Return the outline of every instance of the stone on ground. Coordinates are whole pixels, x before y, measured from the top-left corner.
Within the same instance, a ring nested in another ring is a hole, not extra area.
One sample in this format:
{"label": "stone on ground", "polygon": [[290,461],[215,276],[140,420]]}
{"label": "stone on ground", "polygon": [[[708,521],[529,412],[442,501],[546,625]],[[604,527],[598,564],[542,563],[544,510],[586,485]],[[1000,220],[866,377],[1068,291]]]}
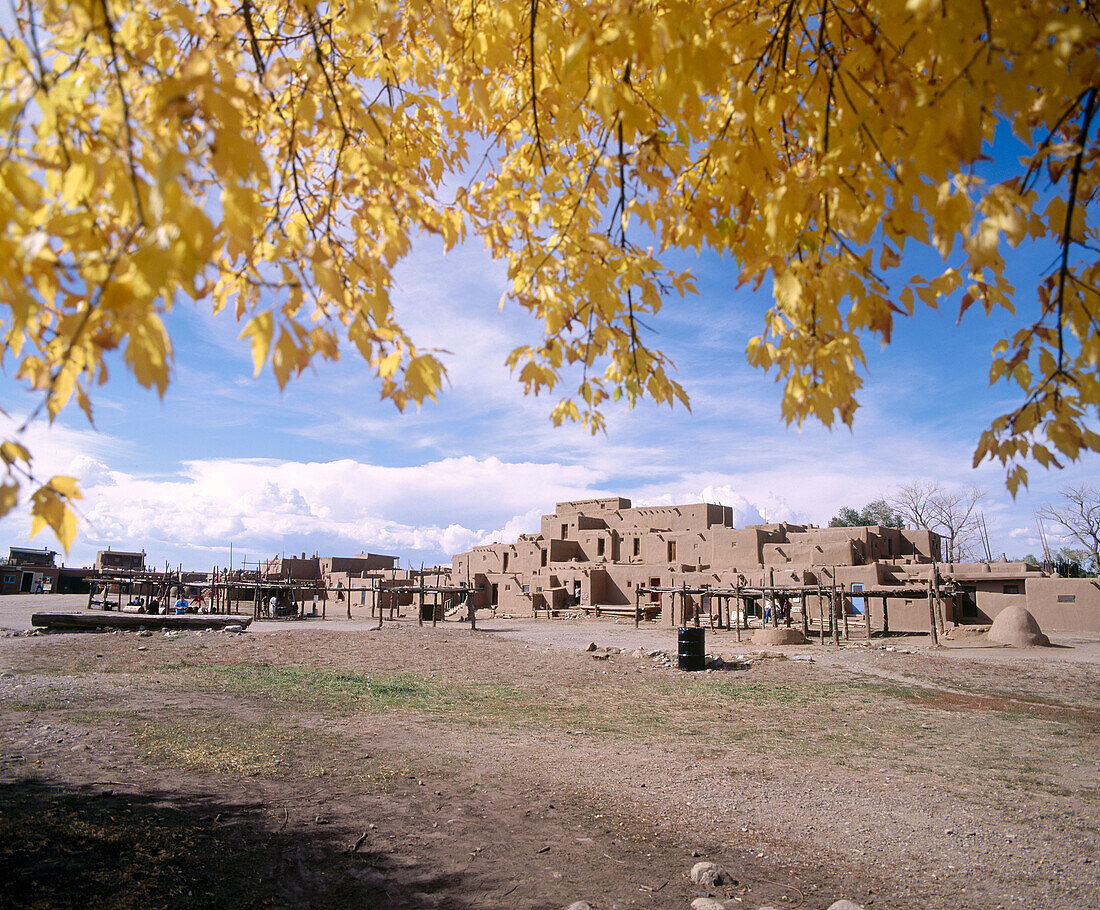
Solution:
{"label": "stone on ground", "polygon": [[695,864],[692,868],[690,876],[693,883],[709,888],[717,887],[733,883],[733,878],[727,870],[715,863],[703,861]]}
{"label": "stone on ground", "polygon": [[1016,605],[1002,610],[995,618],[988,632],[988,639],[999,644],[1018,647],[1050,646],[1049,638],[1041,630],[1033,615],[1023,607]]}
{"label": "stone on ground", "polygon": [[710,897],[698,897],[693,900],[690,906],[692,910],[726,910],[726,905],[722,902]]}
{"label": "stone on ground", "polygon": [[582,900],[581,901],[577,901],[569,905],[565,910],[595,910],[595,906],[586,901]]}
{"label": "stone on ground", "polygon": [[829,906],[828,910],[865,910],[862,906],[854,903],[845,899],[842,899],[835,902]]}
{"label": "stone on ground", "polygon": [[793,628],[775,628],[768,627],[754,631],[753,643],[757,645],[793,645],[806,644],[807,640],[800,630]]}

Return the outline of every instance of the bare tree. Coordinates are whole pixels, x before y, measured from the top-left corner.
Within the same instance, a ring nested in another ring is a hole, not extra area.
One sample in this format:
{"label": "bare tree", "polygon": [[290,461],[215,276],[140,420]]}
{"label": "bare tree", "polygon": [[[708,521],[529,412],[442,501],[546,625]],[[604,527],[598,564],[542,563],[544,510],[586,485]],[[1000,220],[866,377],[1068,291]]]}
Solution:
{"label": "bare tree", "polygon": [[899,487],[889,502],[902,516],[908,522],[916,527],[931,530],[933,518],[931,502],[940,490],[939,485],[934,482],[913,481]]}
{"label": "bare tree", "polygon": [[977,559],[980,536],[977,507],[986,494],[985,490],[975,485],[955,491],[941,489],[931,503],[933,519],[937,531],[947,540],[947,558],[949,562],[958,562],[968,559]]}
{"label": "bare tree", "polygon": [[985,497],[987,491],[977,485],[955,490],[946,489],[933,481],[914,481],[900,487],[890,501],[891,505],[915,526],[937,533],[943,538],[946,546],[944,556],[948,563],[977,558],[980,535],[978,505]]}
{"label": "bare tree", "polygon": [[1044,505],[1037,513],[1041,518],[1049,520],[1061,526],[1069,537],[1081,544],[1089,554],[1092,572],[1100,572],[1100,492],[1086,484],[1081,484],[1075,487],[1066,487],[1059,491],[1063,501],[1057,505]]}

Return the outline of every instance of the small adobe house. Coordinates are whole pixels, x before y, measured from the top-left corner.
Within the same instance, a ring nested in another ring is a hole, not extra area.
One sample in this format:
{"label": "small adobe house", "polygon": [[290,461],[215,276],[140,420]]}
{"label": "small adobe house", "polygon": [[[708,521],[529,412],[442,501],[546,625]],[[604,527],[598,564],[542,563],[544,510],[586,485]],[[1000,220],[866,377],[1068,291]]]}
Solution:
{"label": "small adobe house", "polygon": [[[868,527],[822,528],[783,522],[734,528],[731,507],[707,503],[635,508],[627,498],[609,498],[557,503],[554,513],[542,516],[540,533],[521,535],[516,542],[480,546],[452,558],[451,580],[475,588],[476,605],[514,616],[546,615],[568,610],[633,614],[637,588],[730,589],[737,585],[789,589],[817,585],[838,587],[849,615],[864,613],[863,591],[928,587],[935,568],[947,594],[945,619],[954,624],[987,624],[1007,605],[1024,605],[1046,630],[1100,632],[1100,580],[1051,578],[1027,563],[941,563],[940,536],[927,530]],[[888,627],[895,631],[928,632],[928,603],[923,597],[890,598]],[[670,625],[677,620],[670,601],[646,590],[648,611]],[[871,609],[873,627],[881,629],[882,611]]]}

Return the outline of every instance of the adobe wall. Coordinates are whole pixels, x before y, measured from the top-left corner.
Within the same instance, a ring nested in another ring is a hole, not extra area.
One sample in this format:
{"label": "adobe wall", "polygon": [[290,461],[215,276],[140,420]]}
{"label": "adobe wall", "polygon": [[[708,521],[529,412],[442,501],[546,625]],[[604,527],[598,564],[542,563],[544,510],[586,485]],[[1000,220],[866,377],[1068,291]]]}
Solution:
{"label": "adobe wall", "polygon": [[[931,621],[927,596],[918,598],[908,599],[890,598],[888,603],[889,627],[891,632],[929,633]],[[872,631],[879,631],[883,630],[883,620],[882,599],[872,598],[871,609]]]}
{"label": "adobe wall", "polygon": [[710,555],[707,561],[711,566],[725,566],[748,569],[758,568],[763,562],[763,546],[767,543],[776,542],[782,539],[782,534],[778,531],[762,529],[748,529],[716,528],[710,532]]}
{"label": "adobe wall", "polygon": [[621,497],[609,497],[586,500],[565,502],[558,502],[555,506],[555,515],[564,515],[581,513],[608,512],[627,510],[631,508],[631,500]]}
{"label": "adobe wall", "polygon": [[791,535],[796,539],[792,542],[763,544],[762,555],[764,565],[777,567],[792,564],[803,566],[856,565],[863,562],[862,555],[857,553],[856,544],[862,542],[845,539],[804,539],[811,535]]}
{"label": "adobe wall", "polygon": [[1035,577],[1026,579],[1026,598],[1027,608],[1036,619],[1042,631],[1079,631],[1100,633],[1100,579],[1072,579]]}
{"label": "adobe wall", "polygon": [[622,511],[618,517],[618,527],[622,530],[629,528],[650,528],[678,532],[703,530],[714,527],[732,526],[732,508],[715,504],[697,503],[688,505],[632,508]]}
{"label": "adobe wall", "polygon": [[295,580],[311,580],[320,578],[320,570],[318,557],[310,558],[282,558],[272,561],[272,570],[280,577]]}
{"label": "adobe wall", "polygon": [[549,557],[548,562],[552,564],[569,561],[578,561],[582,559],[582,549],[577,541],[558,539],[551,539],[546,542],[549,546]]}
{"label": "adobe wall", "polygon": [[941,561],[941,541],[938,535],[926,530],[906,528],[900,532],[905,545],[909,551],[900,555],[917,555],[927,561]]}
{"label": "adobe wall", "polygon": [[580,560],[590,562],[604,562],[617,561],[619,557],[619,540],[618,533],[613,530],[604,529],[600,530],[579,530],[577,536],[577,541]]}

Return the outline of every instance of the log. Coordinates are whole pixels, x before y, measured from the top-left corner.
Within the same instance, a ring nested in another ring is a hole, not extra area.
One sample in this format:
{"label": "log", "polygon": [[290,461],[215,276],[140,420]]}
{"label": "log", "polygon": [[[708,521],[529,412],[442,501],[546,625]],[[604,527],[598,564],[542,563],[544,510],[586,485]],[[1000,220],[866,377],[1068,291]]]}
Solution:
{"label": "log", "polygon": [[92,611],[84,613],[54,613],[32,614],[31,625],[61,631],[86,631],[101,628],[111,628],[136,631],[142,628],[150,630],[170,629],[185,630],[218,629],[235,624],[246,628],[252,621],[252,617],[246,614],[230,614],[222,615],[206,614],[158,615]]}

